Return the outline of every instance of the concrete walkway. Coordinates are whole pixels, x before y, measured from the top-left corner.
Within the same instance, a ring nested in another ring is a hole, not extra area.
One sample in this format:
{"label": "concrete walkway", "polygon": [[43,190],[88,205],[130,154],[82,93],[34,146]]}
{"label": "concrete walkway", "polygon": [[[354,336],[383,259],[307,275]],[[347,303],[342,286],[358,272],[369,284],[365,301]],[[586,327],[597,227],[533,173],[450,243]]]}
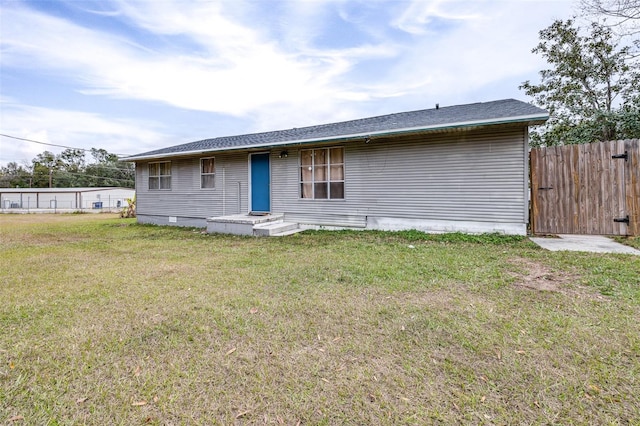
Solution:
{"label": "concrete walkway", "polygon": [[585,235],[557,235],[557,238],[532,237],[529,239],[543,248],[552,251],[576,251],[602,253],[616,253],[640,255],[640,251],[628,246],[616,242],[609,238],[603,236]]}

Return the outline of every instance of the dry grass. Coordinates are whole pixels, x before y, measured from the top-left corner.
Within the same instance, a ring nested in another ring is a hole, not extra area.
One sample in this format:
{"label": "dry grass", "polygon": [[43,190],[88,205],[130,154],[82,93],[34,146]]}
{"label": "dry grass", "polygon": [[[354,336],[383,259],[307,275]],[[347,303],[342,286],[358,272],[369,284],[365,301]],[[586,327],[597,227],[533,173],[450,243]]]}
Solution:
{"label": "dry grass", "polygon": [[19,424],[636,424],[640,423],[640,261],[632,256],[545,252],[527,241],[497,237],[427,236],[417,233],[312,232],[276,240],[202,235],[199,231],[141,226],[106,215],[0,216],[2,244],[0,262],[0,422]]}

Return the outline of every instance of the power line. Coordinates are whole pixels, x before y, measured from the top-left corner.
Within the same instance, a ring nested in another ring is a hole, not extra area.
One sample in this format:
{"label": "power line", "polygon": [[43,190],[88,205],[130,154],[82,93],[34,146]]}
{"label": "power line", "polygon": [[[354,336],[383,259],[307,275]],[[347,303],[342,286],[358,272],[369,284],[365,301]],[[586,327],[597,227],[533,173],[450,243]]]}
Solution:
{"label": "power line", "polygon": [[[25,138],[18,137],[6,134],[0,133],[0,136],[18,140],[39,144],[49,146],[59,147],[68,149],[79,150],[85,152],[90,152],[92,149],[87,149],[74,147],[58,144],[48,143]],[[128,154],[123,154],[113,153],[118,156],[123,156]]]}
{"label": "power line", "polygon": [[[56,179],[63,180],[65,179],[65,175],[69,175],[80,176],[89,178],[93,178],[105,180],[111,180],[127,182],[134,182],[136,177],[132,176],[129,178],[119,178],[103,176],[88,175],[83,173],[78,173],[59,170],[51,170],[52,174]],[[7,174],[3,176],[12,178],[29,179],[35,178],[32,173],[25,175]]]}
{"label": "power line", "polygon": [[[135,168],[126,166],[122,167],[115,165],[106,164],[101,162],[93,162],[91,163],[86,163],[82,166],[85,168],[90,168],[104,170],[112,170],[124,172],[133,171]],[[60,168],[60,164],[56,163],[51,167],[58,171],[67,172],[64,168]],[[24,167],[26,171],[32,170],[32,165],[28,164],[22,165],[17,165],[22,168]],[[126,163],[122,162],[118,160],[118,164],[128,164]],[[2,159],[0,157],[0,162]],[[50,166],[44,165],[46,167]],[[11,161],[7,161],[8,163]],[[42,163],[38,163],[42,165]]]}
{"label": "power line", "polygon": [[134,179],[134,175],[129,178],[119,178],[102,176],[90,175],[83,173],[72,172],[61,170],[57,170],[53,169],[52,172],[55,177],[56,173],[59,177],[65,175],[63,174],[67,174],[77,176],[88,177],[102,179],[107,179],[125,181],[133,181]]}
{"label": "power line", "polygon": [[[66,178],[65,174],[85,177],[90,178],[94,178],[104,180],[111,180],[127,182],[134,182],[135,180],[133,177],[129,178],[120,178],[101,176],[87,175],[79,173],[65,172],[58,172],[53,173],[54,178],[61,180],[63,180]],[[26,179],[31,179],[35,178],[33,174],[23,175],[8,174],[3,177]]]}
{"label": "power line", "polygon": [[30,139],[13,136],[5,134],[0,134],[0,136],[29,142],[43,145],[59,147],[70,149],[79,150],[86,152],[91,150],[83,149],[85,148],[79,148],[73,147],[57,144],[43,142]]}
{"label": "power line", "polygon": [[[56,179],[62,179],[69,178],[69,175],[77,176],[81,176],[85,178],[92,178],[102,180],[108,180],[122,182],[135,182],[135,176],[123,177],[124,174],[129,173],[134,173],[134,171],[128,168],[122,168],[115,165],[109,165],[98,163],[92,163],[88,166],[96,167],[96,171],[105,170],[112,170],[120,172],[120,177],[101,176],[91,175],[84,173],[76,173],[64,170],[58,170],[50,169],[50,176],[56,175]],[[64,145],[44,142],[0,133],[0,136],[9,138],[43,145],[52,146],[75,150],[82,151],[83,153],[90,152],[91,149],[78,148]],[[31,179],[35,178],[33,169],[29,175],[31,176],[17,175],[12,175],[6,174],[4,177],[24,179]],[[124,154],[106,153],[119,156]]]}

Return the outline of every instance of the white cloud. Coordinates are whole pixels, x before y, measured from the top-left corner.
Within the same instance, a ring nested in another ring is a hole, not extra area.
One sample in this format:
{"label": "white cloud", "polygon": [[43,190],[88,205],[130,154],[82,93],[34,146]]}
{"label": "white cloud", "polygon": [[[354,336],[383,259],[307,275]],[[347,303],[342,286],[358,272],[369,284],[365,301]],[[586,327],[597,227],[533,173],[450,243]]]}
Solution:
{"label": "white cloud", "polygon": [[[553,19],[567,14],[570,10],[571,3],[567,1],[543,2],[544,7],[539,6],[541,2],[472,2],[450,1],[427,2],[416,0],[392,22],[412,32],[414,43],[405,45],[397,61],[389,66],[388,73],[380,84],[392,88],[405,89],[404,94],[409,97],[421,94],[421,99],[427,99],[427,107],[437,102],[448,104],[491,100],[506,95],[510,97],[524,98],[524,94],[519,91],[515,82],[510,88],[503,88],[502,94],[480,99],[469,99],[469,93],[482,93],[482,88],[495,86],[499,82],[530,78],[536,78],[537,72],[543,65],[542,60],[530,53],[538,39],[538,31],[551,24]],[[432,17],[456,21],[440,23],[443,27],[435,35],[421,34],[429,28],[427,24]],[[402,80],[402,86],[393,83]]]}
{"label": "white cloud", "polygon": [[179,34],[195,42],[196,52],[155,51],[149,48],[142,49],[125,39],[85,28],[61,19],[26,10],[9,10],[5,20],[9,26],[3,31],[10,36],[2,42],[10,47],[8,55],[3,61],[11,65],[39,67],[64,73],[82,83],[81,93],[158,101],[182,108],[238,115],[243,115],[274,103],[288,102],[295,106],[325,98],[359,98],[363,96],[336,85],[334,79],[344,74],[359,59],[391,54],[385,46],[364,46],[348,50],[327,52],[312,50],[285,52],[272,40],[263,40],[257,31],[223,17],[219,3],[198,3],[192,8],[181,7],[182,3],[162,2],[122,3],[119,12],[141,28],[159,34]]}
{"label": "white cloud", "polygon": [[419,0],[412,0],[406,10],[391,23],[394,26],[409,33],[419,35],[436,31],[429,26],[435,21],[449,21],[448,25],[452,25],[457,21],[464,21],[476,19],[480,16],[476,13],[469,13],[470,2],[465,2],[446,0],[433,0],[429,1]]}
{"label": "white cloud", "polygon": [[[176,143],[159,130],[157,123],[136,121],[127,119],[116,119],[86,112],[21,105],[3,102],[0,106],[2,110],[2,133],[17,137],[36,141],[85,149],[102,148],[112,153],[123,154],[132,154],[166,145]],[[38,154],[46,150],[57,153],[65,149],[4,137],[0,137],[0,161],[9,161],[28,162]]]}
{"label": "white cloud", "polygon": [[[50,80],[60,79],[98,104],[104,97],[150,101],[157,112],[163,104],[170,115],[179,109],[210,112],[218,119],[232,115],[244,124],[236,133],[302,126],[433,106],[436,101],[445,104],[490,100],[506,96],[523,98],[516,85],[480,99],[470,99],[470,93],[483,93],[482,89],[518,79],[534,78],[544,64],[529,50],[537,43],[538,31],[556,19],[570,16],[571,1],[502,1],[416,0],[406,1],[288,0],[263,2],[253,0],[178,2],[121,0],[100,4],[103,10],[92,11],[105,22],[113,22],[113,30],[96,29],[81,21],[50,16],[17,2],[3,3],[1,37],[3,69],[45,72]],[[72,145],[98,139],[129,154],[180,142],[162,135],[159,125],[164,118],[155,116],[141,122],[82,112],[60,100],[60,110],[19,105],[18,93],[11,92],[15,102],[2,101],[2,132]],[[342,40],[332,32],[337,28],[359,36],[352,40]],[[27,159],[43,150],[26,144],[22,149]],[[71,2],[67,7],[97,7],[94,3]],[[6,140],[2,140],[1,162],[6,156]],[[214,131],[201,137],[220,136]],[[133,146],[126,144],[135,137]]]}

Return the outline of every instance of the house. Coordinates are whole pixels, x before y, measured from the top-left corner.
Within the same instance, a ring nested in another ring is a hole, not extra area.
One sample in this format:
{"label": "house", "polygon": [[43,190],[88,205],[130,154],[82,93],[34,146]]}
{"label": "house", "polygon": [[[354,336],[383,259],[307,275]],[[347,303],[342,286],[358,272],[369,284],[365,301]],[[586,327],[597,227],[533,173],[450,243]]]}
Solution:
{"label": "house", "polygon": [[110,210],[119,209],[127,205],[126,200],[134,197],[136,191],[130,188],[110,187],[90,187],[86,188],[0,188],[0,209],[4,212],[16,212],[20,210],[68,211],[89,210]]}
{"label": "house", "polygon": [[473,233],[494,232],[525,235],[528,217],[528,126],[544,123],[549,118],[546,111],[517,100],[507,99],[496,101],[412,111],[336,123],[284,130],[207,139],[134,155],[123,159],[136,163],[137,216],[140,223],[207,227],[208,231],[247,234],[271,234],[262,228],[283,229],[260,222],[276,220],[302,227],[340,227],[387,230],[415,229],[427,232],[459,231]]}

